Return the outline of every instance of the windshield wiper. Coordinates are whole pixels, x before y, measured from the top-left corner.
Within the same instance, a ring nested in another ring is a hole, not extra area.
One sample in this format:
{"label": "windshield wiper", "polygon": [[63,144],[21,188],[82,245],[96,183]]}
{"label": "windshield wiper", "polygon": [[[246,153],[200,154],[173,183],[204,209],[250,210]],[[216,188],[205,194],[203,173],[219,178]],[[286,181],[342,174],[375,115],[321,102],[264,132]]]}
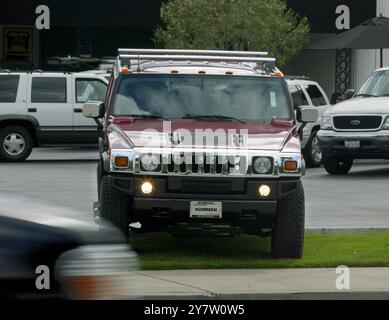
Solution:
{"label": "windshield wiper", "polygon": [[363,94],[358,94],[354,96],[356,97],[360,97],[358,96],[363,97],[379,97],[376,95],[365,93],[361,93]]}
{"label": "windshield wiper", "polygon": [[129,115],[133,118],[150,119],[161,119],[169,121],[168,120],[170,119],[164,118],[166,117],[156,115],[148,114],[132,114],[134,115]]}
{"label": "windshield wiper", "polygon": [[216,120],[226,120],[237,121],[243,124],[246,124],[246,122],[240,119],[233,117],[221,115],[211,114],[213,115],[199,115],[187,114],[181,119],[195,119]]}

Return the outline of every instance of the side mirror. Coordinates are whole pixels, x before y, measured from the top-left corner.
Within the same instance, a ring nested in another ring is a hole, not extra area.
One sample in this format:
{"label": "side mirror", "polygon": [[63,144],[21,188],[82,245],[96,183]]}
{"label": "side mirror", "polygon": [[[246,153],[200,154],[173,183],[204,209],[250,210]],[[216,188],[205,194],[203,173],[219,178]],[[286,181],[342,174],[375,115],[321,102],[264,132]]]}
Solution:
{"label": "side mirror", "polygon": [[300,106],[297,110],[296,114],[298,123],[299,122],[306,123],[310,123],[317,122],[319,117],[319,114],[317,109],[309,106]]}
{"label": "side mirror", "polygon": [[83,105],[83,115],[88,118],[98,119],[99,118],[103,118],[105,113],[105,109],[104,104],[103,102],[95,101],[89,101]]}
{"label": "side mirror", "polygon": [[354,89],[350,89],[346,91],[345,91],[343,95],[344,96],[344,100],[347,100],[352,98],[355,94],[356,93]]}

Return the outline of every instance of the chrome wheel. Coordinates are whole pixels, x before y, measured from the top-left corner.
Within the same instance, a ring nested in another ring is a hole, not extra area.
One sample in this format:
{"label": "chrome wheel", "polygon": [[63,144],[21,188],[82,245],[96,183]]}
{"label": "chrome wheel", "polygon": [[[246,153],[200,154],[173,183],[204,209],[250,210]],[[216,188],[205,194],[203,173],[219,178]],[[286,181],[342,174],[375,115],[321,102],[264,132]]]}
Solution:
{"label": "chrome wheel", "polygon": [[316,136],[312,139],[311,148],[311,152],[312,160],[317,163],[321,163],[322,159],[322,152],[319,146],[317,136],[315,135]]}
{"label": "chrome wheel", "polygon": [[8,155],[13,156],[17,156],[23,153],[24,149],[25,151],[26,144],[25,140],[22,135],[21,135],[17,133],[9,133],[3,140],[3,149]]}

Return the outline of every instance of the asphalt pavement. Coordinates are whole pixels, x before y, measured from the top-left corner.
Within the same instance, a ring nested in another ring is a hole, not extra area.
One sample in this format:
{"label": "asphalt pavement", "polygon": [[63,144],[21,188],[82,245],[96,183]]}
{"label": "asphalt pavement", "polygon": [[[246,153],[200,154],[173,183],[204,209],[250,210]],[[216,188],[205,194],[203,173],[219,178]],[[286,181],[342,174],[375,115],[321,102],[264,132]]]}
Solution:
{"label": "asphalt pavement", "polygon": [[[389,228],[389,195],[388,191],[389,179],[389,162],[377,161],[365,161],[354,166],[350,174],[345,176],[329,176],[323,168],[307,169],[307,175],[303,178],[306,200],[306,228],[311,229],[364,229]],[[92,215],[92,204],[97,200],[96,171],[97,150],[93,149],[52,148],[48,149],[35,149],[29,159],[22,163],[0,163],[0,191],[5,191],[17,195],[22,195],[64,206],[78,210],[81,214]]]}

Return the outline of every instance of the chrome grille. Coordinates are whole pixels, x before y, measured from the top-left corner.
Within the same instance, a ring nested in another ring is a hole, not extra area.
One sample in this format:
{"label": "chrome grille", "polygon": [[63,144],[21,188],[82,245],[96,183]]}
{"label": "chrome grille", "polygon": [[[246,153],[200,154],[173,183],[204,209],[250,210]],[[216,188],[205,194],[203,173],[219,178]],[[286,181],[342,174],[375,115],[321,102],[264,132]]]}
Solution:
{"label": "chrome grille", "polygon": [[[294,153],[281,153],[278,151],[267,151],[249,150],[241,151],[230,149],[216,149],[178,148],[137,148],[128,150],[118,149],[111,149],[110,160],[110,171],[118,173],[132,173],[138,175],[142,175],[153,176],[162,174],[172,176],[186,175],[189,176],[224,176],[235,177],[250,176],[272,178],[276,178],[281,176],[294,177],[300,177],[304,172],[304,168],[300,152]],[[252,161],[257,157],[267,157],[272,159],[273,163],[273,171],[265,174],[258,174],[253,171]],[[140,158],[146,154],[162,159],[160,166],[153,171],[144,171],[141,165]],[[175,163],[170,160],[175,156],[184,154],[191,160],[195,155],[204,161],[205,156],[211,158],[210,162],[202,163],[190,162]],[[283,169],[285,160],[293,160],[297,162],[299,169],[295,172],[287,172]],[[115,166],[115,159],[118,157],[127,157],[129,160],[129,168],[119,168]],[[241,157],[241,164],[237,169],[231,160],[237,157]],[[217,157],[220,160],[216,161]]]}
{"label": "chrome grille", "polygon": [[[228,175],[236,165],[234,162],[234,157],[223,156],[214,154],[194,153],[182,153],[180,154],[175,154],[163,155],[159,158],[162,159],[162,164],[157,172],[175,174],[184,174],[199,175],[203,174],[212,175]],[[246,174],[249,165],[247,156],[239,156],[240,162],[239,170],[242,174]],[[140,169],[140,172],[147,172],[142,169],[142,164],[136,164],[135,167]],[[137,158],[139,162],[142,157],[142,154]],[[238,166],[235,170],[238,172]]]}

